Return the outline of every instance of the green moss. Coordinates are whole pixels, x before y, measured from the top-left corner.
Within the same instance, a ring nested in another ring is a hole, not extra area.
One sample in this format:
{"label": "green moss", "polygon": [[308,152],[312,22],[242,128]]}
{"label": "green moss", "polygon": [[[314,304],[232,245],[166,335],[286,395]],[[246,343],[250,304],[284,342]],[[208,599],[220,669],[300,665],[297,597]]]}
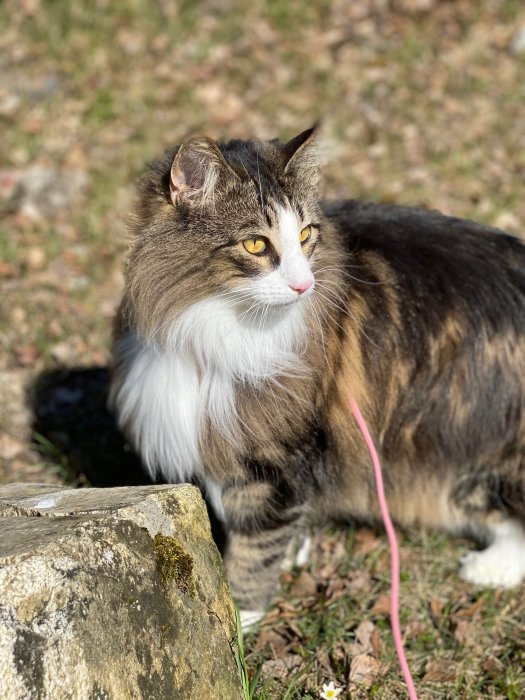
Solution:
{"label": "green moss", "polygon": [[170,640],[172,640],[173,636],[173,625],[165,623],[160,625],[160,648],[163,649],[168,648]]}
{"label": "green moss", "polygon": [[157,568],[162,582],[167,583],[174,581],[178,588],[184,592],[192,596],[195,594],[195,588],[193,580],[193,560],[191,556],[184,551],[180,544],[175,538],[163,535],[159,533],[153,538],[153,544],[155,549],[157,562]]}

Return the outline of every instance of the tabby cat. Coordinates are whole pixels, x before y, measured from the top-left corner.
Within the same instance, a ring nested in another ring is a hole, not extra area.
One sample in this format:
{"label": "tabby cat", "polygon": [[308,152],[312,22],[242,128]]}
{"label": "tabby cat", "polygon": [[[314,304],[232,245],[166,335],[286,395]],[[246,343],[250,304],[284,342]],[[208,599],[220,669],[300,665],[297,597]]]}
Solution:
{"label": "tabby cat", "polygon": [[379,449],[391,513],[400,526],[424,525],[474,537],[487,548],[464,557],[460,575],[477,585],[513,587],[525,578],[525,247],[514,237],[471,222],[411,208],[346,201],[320,202],[315,136],[313,128],[283,144],[277,140],[218,143],[205,137],[192,138],[154,164],[141,183],[124,296],[116,323],[111,400],[123,428],[151,473],[171,482],[192,481],[200,485],[227,532],[226,564],[232,590],[247,619],[265,608],[273,593],[290,544],[304,535],[310,522],[327,516],[370,522],[378,519],[378,507],[369,455],[348,406],[350,393],[357,400]]}

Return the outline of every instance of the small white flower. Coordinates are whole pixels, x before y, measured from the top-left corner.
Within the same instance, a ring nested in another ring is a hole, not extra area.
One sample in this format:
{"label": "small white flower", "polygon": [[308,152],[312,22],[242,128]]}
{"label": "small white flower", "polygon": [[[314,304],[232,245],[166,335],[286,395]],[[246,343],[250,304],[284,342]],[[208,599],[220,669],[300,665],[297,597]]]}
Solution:
{"label": "small white flower", "polygon": [[341,688],[336,688],[332,681],[328,684],[323,684],[323,691],[320,696],[324,700],[330,700],[338,697],[342,690]]}

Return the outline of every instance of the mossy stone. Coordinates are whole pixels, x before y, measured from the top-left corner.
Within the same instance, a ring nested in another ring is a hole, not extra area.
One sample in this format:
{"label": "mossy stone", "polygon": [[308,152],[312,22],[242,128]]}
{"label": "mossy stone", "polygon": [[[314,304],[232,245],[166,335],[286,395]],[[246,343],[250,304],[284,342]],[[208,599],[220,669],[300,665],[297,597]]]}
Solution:
{"label": "mossy stone", "polygon": [[156,554],[157,568],[161,579],[163,583],[168,583],[174,581],[178,588],[182,591],[192,596],[195,594],[195,587],[193,579],[193,559],[182,547],[177,539],[173,537],[163,535],[159,532],[153,539],[153,544]]}

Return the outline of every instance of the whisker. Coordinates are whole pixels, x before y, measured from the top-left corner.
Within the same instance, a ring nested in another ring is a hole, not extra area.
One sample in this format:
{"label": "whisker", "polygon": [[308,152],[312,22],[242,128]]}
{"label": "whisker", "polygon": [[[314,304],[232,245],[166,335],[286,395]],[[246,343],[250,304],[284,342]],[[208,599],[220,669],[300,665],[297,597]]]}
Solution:
{"label": "whisker", "polygon": [[[363,284],[373,286],[382,286],[393,283],[389,280],[379,280],[377,281],[365,280],[354,275],[346,270],[342,268],[327,266],[314,270],[314,275],[327,271],[332,271],[343,276]],[[361,269],[365,266],[357,266],[347,265],[347,267],[355,267]]]}
{"label": "whisker", "polygon": [[336,303],[333,299],[319,291],[319,285],[313,293],[317,292],[317,295],[324,299],[327,303],[335,309],[337,309],[343,313],[347,313],[349,312],[347,307]]}
{"label": "whisker", "polygon": [[[318,297],[320,297],[325,301],[327,306],[339,311],[343,314],[350,316],[352,318],[361,326],[358,319],[349,308],[345,305],[344,307],[334,302],[334,300],[324,294],[317,289],[316,289]],[[329,312],[323,305],[322,308],[325,312],[330,318],[333,323],[344,332],[347,332],[344,328]]]}
{"label": "whisker", "polygon": [[319,315],[317,311],[316,304],[314,303],[318,300],[313,299],[312,310],[316,321],[318,325],[321,339],[321,343],[322,349],[326,364],[328,364],[328,360],[326,350],[326,345],[325,340],[324,333]]}
{"label": "whisker", "polygon": [[259,155],[257,150],[256,153],[256,157],[257,171],[259,187],[259,193],[261,205],[261,210],[265,209],[264,208],[262,189],[259,166]]}

